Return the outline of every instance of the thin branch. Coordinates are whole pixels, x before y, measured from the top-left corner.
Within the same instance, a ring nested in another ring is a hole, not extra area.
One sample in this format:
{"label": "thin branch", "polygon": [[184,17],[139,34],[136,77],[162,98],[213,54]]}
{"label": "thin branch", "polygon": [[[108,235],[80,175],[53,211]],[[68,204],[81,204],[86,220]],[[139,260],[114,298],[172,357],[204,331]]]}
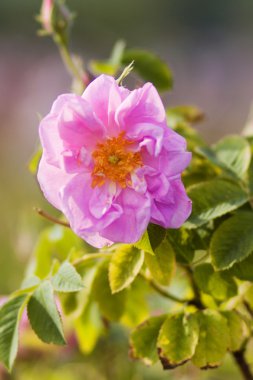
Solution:
{"label": "thin branch", "polygon": [[140,276],[147,281],[148,284],[161,295],[165,297],[174,302],[181,303],[183,304],[192,302],[192,300],[188,299],[182,299],[172,294],[166,290],[158,284],[151,278],[146,276],[144,273],[140,273]]}
{"label": "thin branch", "polygon": [[185,270],[189,280],[194,294],[194,298],[191,300],[189,304],[196,306],[198,309],[203,310],[205,307],[202,302],[201,299],[201,294],[193,276],[193,272],[191,268],[189,267],[184,267],[184,271]]}
{"label": "thin branch", "polygon": [[244,299],[243,304],[248,312],[253,319],[253,311],[250,306],[248,302],[245,300]]}
{"label": "thin branch", "polygon": [[250,367],[246,361],[244,355],[244,350],[239,350],[241,351],[233,352],[233,354],[232,354],[237,364],[240,369],[242,375],[244,379],[245,380],[253,380],[253,375],[251,372]]}
{"label": "thin branch", "polygon": [[39,215],[53,223],[58,224],[62,226],[70,228],[70,224],[66,222],[60,220],[50,215],[41,209],[36,207],[34,209]]}

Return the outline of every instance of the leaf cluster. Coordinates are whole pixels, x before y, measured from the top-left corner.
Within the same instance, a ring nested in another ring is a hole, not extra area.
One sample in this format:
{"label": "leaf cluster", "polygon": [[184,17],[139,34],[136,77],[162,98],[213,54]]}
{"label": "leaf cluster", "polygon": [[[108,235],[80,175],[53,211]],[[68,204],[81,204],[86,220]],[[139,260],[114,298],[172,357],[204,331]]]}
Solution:
{"label": "leaf cluster", "polygon": [[[214,368],[221,364],[226,352],[243,352],[252,337],[253,285],[253,130],[250,136],[234,135],[225,137],[212,146],[208,146],[192,125],[203,119],[203,113],[194,106],[180,106],[166,109],[169,126],[185,137],[193,156],[191,164],[183,174],[183,180],[193,204],[192,214],[186,223],[178,230],[166,229],[151,223],[141,240],[132,245],[116,244],[107,249],[95,250],[76,236],[68,227],[55,225],[42,231],[35,248],[29,276],[20,287],[0,309],[0,359],[9,370],[13,365],[18,349],[18,331],[22,329],[22,316],[26,311],[32,329],[43,342],[64,345],[67,340],[62,323],[68,323],[76,337],[80,351],[85,354],[92,351],[100,337],[105,335],[111,323],[117,322],[130,331],[130,355],[150,365],[160,360],[164,369],[172,369],[189,361],[201,369]],[[89,68],[93,75],[104,73],[115,75],[126,65],[134,60],[134,71],[138,78],[151,81],[159,91],[171,89],[173,81],[171,71],[163,61],[155,55],[145,51],[126,48],[124,42],[118,42],[107,61],[90,61]],[[39,151],[31,161],[30,169],[35,173],[40,155]]]}

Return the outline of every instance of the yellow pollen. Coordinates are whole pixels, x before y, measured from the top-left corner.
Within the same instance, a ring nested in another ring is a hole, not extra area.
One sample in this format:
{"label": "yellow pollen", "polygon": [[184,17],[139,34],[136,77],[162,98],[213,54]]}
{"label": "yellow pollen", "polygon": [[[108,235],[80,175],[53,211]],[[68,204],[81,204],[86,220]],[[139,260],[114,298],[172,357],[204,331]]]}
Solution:
{"label": "yellow pollen", "polygon": [[92,187],[102,186],[105,182],[108,179],[119,184],[123,188],[131,184],[131,173],[137,168],[143,165],[140,152],[134,152],[129,149],[134,142],[125,138],[125,133],[123,132],[119,134],[119,136],[108,139],[103,143],[97,144],[96,149],[93,151],[92,156],[94,160],[94,168],[92,174]]}

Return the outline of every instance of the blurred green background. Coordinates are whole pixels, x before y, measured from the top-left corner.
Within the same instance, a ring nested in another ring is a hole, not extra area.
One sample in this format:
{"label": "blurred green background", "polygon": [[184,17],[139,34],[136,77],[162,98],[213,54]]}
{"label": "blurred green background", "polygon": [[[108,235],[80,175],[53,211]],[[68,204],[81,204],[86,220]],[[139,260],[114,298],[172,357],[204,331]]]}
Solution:
{"label": "blurred green background", "polygon": [[[253,47],[252,43],[253,29],[253,0],[214,0],[210,1],[196,0],[69,0],[69,6],[77,14],[72,35],[72,48],[87,60],[91,58],[107,58],[114,42],[120,38],[124,39],[130,47],[140,47],[152,50],[168,61],[175,75],[175,86],[172,92],[164,96],[164,101],[169,104],[195,104],[205,111],[206,119],[198,128],[207,140],[213,141],[225,134],[240,131],[246,119],[253,95]],[[33,211],[34,206],[46,207],[35,180],[27,171],[27,164],[38,142],[37,132],[39,116],[47,113],[53,100],[58,94],[69,91],[70,80],[50,39],[36,37],[37,24],[34,16],[39,13],[40,0],[0,0],[0,194],[1,221],[0,236],[1,247],[0,262],[0,294],[7,294],[19,285],[25,266],[29,259],[39,231],[45,223]],[[67,356],[68,360],[57,358],[47,358],[46,364],[35,361],[32,365],[22,361],[12,379],[35,379],[39,370],[41,380],[104,379],[124,380],[161,379],[227,379],[239,379],[239,375],[230,360],[221,370],[202,373],[188,366],[170,374],[162,372],[159,366],[149,370],[127,359],[127,343],[115,330],[110,339],[102,342],[94,355],[88,358]]]}

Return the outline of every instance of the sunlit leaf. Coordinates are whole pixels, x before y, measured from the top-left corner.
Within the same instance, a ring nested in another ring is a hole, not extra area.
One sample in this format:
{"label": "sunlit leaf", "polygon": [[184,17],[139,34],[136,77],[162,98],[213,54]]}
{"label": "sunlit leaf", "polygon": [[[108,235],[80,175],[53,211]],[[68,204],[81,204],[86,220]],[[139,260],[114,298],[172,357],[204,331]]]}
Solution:
{"label": "sunlit leaf", "polygon": [[34,254],[36,258],[35,267],[35,273],[38,277],[42,278],[46,277],[49,273],[51,269],[53,259],[57,259],[60,261],[65,261],[73,248],[77,249],[84,247],[83,241],[78,237],[70,229],[61,226],[55,225],[44,230],[40,235],[35,248]]}
{"label": "sunlit leaf", "polygon": [[170,282],[175,269],[175,257],[174,252],[168,240],[163,240],[161,244],[155,249],[155,255],[150,255],[148,252],[145,256],[145,262],[152,276],[156,281],[162,285],[168,285]]}
{"label": "sunlit leaf", "polygon": [[37,172],[38,167],[40,159],[41,159],[42,153],[42,149],[41,147],[37,149],[37,150],[34,154],[30,160],[28,167],[30,172],[33,174],[36,174]]}
{"label": "sunlit leaf", "polygon": [[38,287],[32,295],[28,303],[27,309],[28,313],[29,320],[33,329],[39,338],[44,342],[49,343],[53,343],[59,345],[64,345],[65,343],[64,335],[60,315],[56,305],[53,292],[53,288],[49,281],[45,281]]}
{"label": "sunlit leaf", "polygon": [[214,145],[210,148],[206,147],[198,148],[197,151],[209,160],[214,164],[225,170],[227,170],[234,174],[238,177],[243,177],[248,168],[250,164],[251,156],[251,151],[250,146],[247,140],[240,136],[227,136]]}
{"label": "sunlit leaf", "polygon": [[227,136],[221,140],[214,146],[214,150],[218,158],[223,164],[240,177],[246,172],[249,166],[251,157],[251,153],[250,146],[246,139],[240,136]]}
{"label": "sunlit leaf", "polygon": [[193,260],[195,251],[196,249],[200,249],[204,248],[200,244],[200,240],[196,234],[194,230],[188,230],[183,227],[179,229],[169,229],[167,232],[167,238],[172,246],[177,258],[177,261],[184,263],[189,263]]}
{"label": "sunlit leaf", "polygon": [[141,359],[144,363],[149,365],[153,364],[158,360],[157,349],[157,340],[159,333],[159,331],[163,323],[166,318],[166,315],[155,317],[150,318],[143,323],[134,330],[131,335],[130,340],[130,356],[136,359]]}
{"label": "sunlit leaf", "polygon": [[248,201],[248,195],[238,184],[221,179],[216,179],[200,183],[188,188],[188,195],[192,201],[193,205],[192,213],[185,225],[188,228],[195,228],[204,224],[211,220],[221,216],[238,208]]}
{"label": "sunlit leaf", "polygon": [[92,288],[92,294],[95,301],[97,301],[101,312],[104,317],[110,320],[115,321],[119,320],[123,313],[124,313],[124,309],[126,301],[126,291],[124,290],[116,294],[112,294],[109,283],[108,272],[108,262],[106,261],[101,264],[97,270],[93,283]]}
{"label": "sunlit leaf", "polygon": [[127,290],[125,307],[124,308],[124,312],[120,320],[122,324],[132,328],[138,325],[148,318],[149,314],[149,306],[148,302],[149,288],[147,283],[141,277],[137,277],[136,279]]}
{"label": "sunlit leaf", "polygon": [[18,331],[22,308],[24,304],[26,299],[26,295],[21,295],[7,301],[0,309],[0,359],[9,370],[12,368],[15,359],[17,354],[18,348]]}
{"label": "sunlit leaf", "polygon": [[52,279],[52,284],[55,291],[62,292],[73,292],[77,291],[82,290],[83,286],[82,280],[81,277],[76,270],[70,263],[66,262],[64,262],[60,267],[58,271],[54,276]]}
{"label": "sunlit leaf", "polygon": [[117,41],[113,48],[110,58],[106,60],[94,60],[90,61],[90,68],[94,74],[98,75],[103,74],[111,75],[112,76],[116,75],[116,74],[119,69],[121,65],[122,57],[124,52],[125,46],[125,42],[121,40]]}
{"label": "sunlit leaf", "polygon": [[86,354],[91,352],[94,348],[96,344],[98,339],[103,332],[104,328],[99,312],[98,305],[92,302],[88,302],[81,314],[74,322],[75,331],[79,347],[81,351]]}
{"label": "sunlit leaf", "polygon": [[229,344],[228,349],[233,352],[238,351],[241,347],[246,337],[245,336],[245,324],[243,320],[235,310],[230,310],[232,311],[223,311],[222,314],[227,320],[228,329],[229,333]]}
{"label": "sunlit leaf", "polygon": [[252,271],[253,265],[253,251],[247,258],[241,261],[234,264],[233,265],[232,267],[225,271],[227,272],[232,276],[234,276],[239,279],[245,281],[249,281],[253,282],[253,269]]}
{"label": "sunlit leaf", "polygon": [[215,231],[211,240],[210,249],[213,264],[218,269],[228,269],[234,264],[241,261],[249,256],[253,251],[253,212],[240,212],[223,222]]}
{"label": "sunlit leaf", "polygon": [[237,294],[237,287],[236,283],[232,277],[228,273],[224,272],[215,272],[211,264],[207,263],[199,265],[195,268],[194,273],[194,277],[196,282],[198,286],[203,292],[211,295],[217,300],[222,301],[231,298]]}
{"label": "sunlit leaf", "polygon": [[109,268],[109,280],[110,286],[112,293],[116,293],[124,289],[130,285],[138,274],[143,264],[144,258],[144,253],[136,248],[130,245],[122,245],[114,252],[110,261]]}
{"label": "sunlit leaf", "polygon": [[203,112],[198,108],[194,106],[184,105],[186,106],[182,106],[170,107],[166,109],[167,118],[168,120],[168,124],[173,128],[177,126],[178,124],[183,122],[196,123],[202,120],[203,120],[204,116]]}
{"label": "sunlit leaf", "polygon": [[200,331],[199,332],[199,339],[192,361],[195,365],[203,369],[214,368],[220,365],[224,357],[229,346],[230,342],[229,332],[226,318],[218,312],[214,310],[209,310],[207,309],[203,311],[199,311],[196,315],[196,318],[198,322]]}
{"label": "sunlit leaf", "polygon": [[156,88],[160,91],[170,90],[173,85],[173,77],[171,71],[166,63],[157,56],[147,51],[134,49],[126,49],[123,55],[122,64],[127,65],[134,61],[134,68],[138,73],[145,81],[149,81],[153,83]]}
{"label": "sunlit leaf", "polygon": [[172,369],[183,364],[191,359],[194,354],[196,346],[198,342],[199,332],[199,327],[197,322],[195,318],[191,315],[187,316],[183,313],[178,313],[180,314],[170,315],[165,321],[160,330],[158,341],[158,350],[160,359],[165,370],[166,369]]}

